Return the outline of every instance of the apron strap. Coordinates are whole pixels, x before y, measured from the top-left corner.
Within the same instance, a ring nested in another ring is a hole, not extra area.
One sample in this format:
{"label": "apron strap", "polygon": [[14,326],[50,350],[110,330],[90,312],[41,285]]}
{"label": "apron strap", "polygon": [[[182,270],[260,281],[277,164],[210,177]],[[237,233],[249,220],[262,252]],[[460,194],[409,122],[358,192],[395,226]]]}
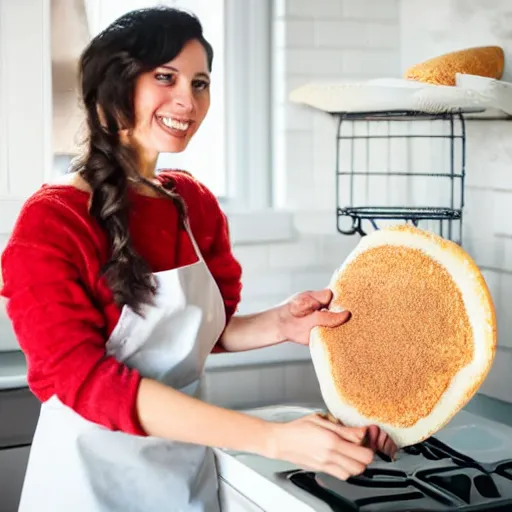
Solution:
{"label": "apron strap", "polygon": [[184,225],[189,237],[197,256],[200,262],[204,262],[204,260],[201,252],[193,234],[188,219],[185,219],[184,224]]}

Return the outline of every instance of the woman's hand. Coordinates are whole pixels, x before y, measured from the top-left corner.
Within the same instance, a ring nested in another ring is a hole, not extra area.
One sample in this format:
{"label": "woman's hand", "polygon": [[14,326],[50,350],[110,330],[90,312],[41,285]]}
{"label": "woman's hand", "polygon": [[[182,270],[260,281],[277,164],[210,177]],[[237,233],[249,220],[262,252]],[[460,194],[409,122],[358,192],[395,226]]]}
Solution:
{"label": "woman's hand", "polygon": [[382,430],[376,425],[370,425],[367,429],[365,445],[371,449],[375,452],[379,452],[384,454],[393,459],[397,451],[397,447],[393,440]]}
{"label": "woman's hand", "polygon": [[290,462],[298,465],[302,468],[326,473],[343,480],[362,473],[373,460],[375,451],[379,451],[393,458],[396,451],[396,446],[387,435],[376,426],[368,427],[346,427],[340,424],[336,424],[315,414],[286,423],[276,424],[272,438],[272,447],[270,457]]}
{"label": "woman's hand", "polygon": [[332,292],[328,289],[317,291],[308,291],[293,296],[286,302],[279,307],[277,311],[277,317],[279,336],[283,341],[293,341],[305,345],[309,344],[310,332],[312,328],[316,326],[335,327],[342,325],[349,320],[351,314],[347,311],[339,312],[327,311],[326,309],[332,299]]}
{"label": "woman's hand", "polygon": [[305,345],[309,344],[310,331],[314,326],[336,327],[346,322],[350,316],[349,312],[335,312],[326,310],[332,299],[332,292],[328,289],[304,292],[293,296],[284,303],[271,309],[262,312],[249,315],[236,315],[231,318],[220,339],[220,344],[227,352],[235,352],[265,347],[288,341],[293,341]]}

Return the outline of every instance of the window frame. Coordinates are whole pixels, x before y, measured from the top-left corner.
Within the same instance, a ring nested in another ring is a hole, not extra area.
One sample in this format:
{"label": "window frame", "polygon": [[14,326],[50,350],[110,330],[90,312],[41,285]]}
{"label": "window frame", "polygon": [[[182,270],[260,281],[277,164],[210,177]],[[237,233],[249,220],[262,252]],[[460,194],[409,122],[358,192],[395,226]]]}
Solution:
{"label": "window frame", "polygon": [[272,0],[225,0],[225,45],[226,127],[227,197],[219,197],[220,204],[228,211],[252,211],[270,208],[272,204],[272,121],[271,113],[272,95]]}

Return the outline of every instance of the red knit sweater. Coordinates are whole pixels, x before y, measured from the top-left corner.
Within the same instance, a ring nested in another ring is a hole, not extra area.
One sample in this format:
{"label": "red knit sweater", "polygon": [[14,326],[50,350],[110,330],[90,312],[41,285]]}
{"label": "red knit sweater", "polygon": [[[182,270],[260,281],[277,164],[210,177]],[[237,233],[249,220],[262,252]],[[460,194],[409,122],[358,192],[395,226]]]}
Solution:
{"label": "red knit sweater", "polygon": [[[136,397],[141,376],[135,369],[131,369],[105,354],[105,345],[121,313],[104,278],[100,277],[100,268],[108,260],[109,250],[106,235],[88,213],[89,194],[67,185],[45,185],[28,200],[22,210],[2,256],[3,294],[8,300],[7,311],[28,364],[28,383],[33,393],[43,402],[54,395],[85,418],[113,430],[144,435],[136,413]],[[162,181],[174,178],[177,191],[188,205],[190,226],[204,259],[216,281],[224,299],[228,319],[234,312],[240,299],[241,287],[241,270],[231,251],[226,220],[213,194],[187,173],[168,171],[159,175]],[[179,230],[177,210],[168,198],[144,196],[131,191],[130,231],[135,249],[149,264],[154,272],[175,268],[198,261],[186,231]]]}

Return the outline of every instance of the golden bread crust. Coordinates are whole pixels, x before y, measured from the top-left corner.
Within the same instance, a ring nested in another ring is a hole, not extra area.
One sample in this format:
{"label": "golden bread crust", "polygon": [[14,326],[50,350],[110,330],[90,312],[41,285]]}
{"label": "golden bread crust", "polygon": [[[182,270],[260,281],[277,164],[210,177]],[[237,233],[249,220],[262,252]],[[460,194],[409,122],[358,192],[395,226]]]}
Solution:
{"label": "golden bread crust", "polygon": [[504,69],[505,58],[503,48],[496,46],[488,46],[486,47],[476,47],[452,52],[426,60],[411,67],[404,72],[404,78],[437,85],[443,85],[452,86],[456,85],[456,73],[476,75],[496,79],[501,79]]}

